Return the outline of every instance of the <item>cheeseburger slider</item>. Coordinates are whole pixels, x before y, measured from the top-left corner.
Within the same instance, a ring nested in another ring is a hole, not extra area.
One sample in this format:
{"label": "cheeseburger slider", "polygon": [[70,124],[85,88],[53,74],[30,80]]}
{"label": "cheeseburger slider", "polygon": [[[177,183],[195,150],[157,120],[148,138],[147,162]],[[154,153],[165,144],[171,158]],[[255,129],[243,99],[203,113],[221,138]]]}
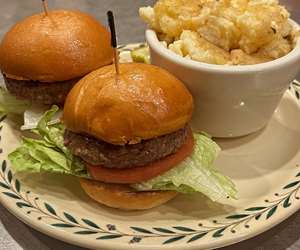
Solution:
{"label": "cheeseburger slider", "polygon": [[5,83],[7,88],[10,93],[18,98],[28,100],[33,103],[44,104],[49,105],[54,104],[63,105],[67,94],[76,82],[85,75],[96,69],[112,62],[113,52],[110,46],[110,34],[97,20],[90,16],[79,11],[63,10],[53,10],[46,13],[41,13],[28,17],[14,25],[7,33],[4,37],[0,45],[0,69],[4,77]]}

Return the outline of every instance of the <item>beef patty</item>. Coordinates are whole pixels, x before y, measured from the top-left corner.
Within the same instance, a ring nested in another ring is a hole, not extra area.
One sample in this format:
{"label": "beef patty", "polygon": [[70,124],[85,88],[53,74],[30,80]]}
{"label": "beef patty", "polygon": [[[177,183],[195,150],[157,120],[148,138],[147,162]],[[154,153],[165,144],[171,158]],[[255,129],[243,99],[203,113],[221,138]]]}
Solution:
{"label": "beef patty", "polygon": [[56,82],[47,83],[43,82],[27,80],[17,80],[9,78],[4,75],[5,84],[9,92],[13,95],[19,98],[28,100],[34,103],[49,105],[55,104],[59,105],[63,105],[67,95],[71,89],[79,79],[74,79],[66,81]]}
{"label": "beef patty", "polygon": [[88,163],[95,166],[99,165],[110,168],[128,168],[146,165],[178,151],[185,142],[188,135],[188,128],[187,126],[173,133],[147,140],[144,140],[137,144],[127,145],[122,146],[114,145],[98,140],[94,138],[79,134],[66,130],[64,136],[64,142],[74,155],[78,156]]}

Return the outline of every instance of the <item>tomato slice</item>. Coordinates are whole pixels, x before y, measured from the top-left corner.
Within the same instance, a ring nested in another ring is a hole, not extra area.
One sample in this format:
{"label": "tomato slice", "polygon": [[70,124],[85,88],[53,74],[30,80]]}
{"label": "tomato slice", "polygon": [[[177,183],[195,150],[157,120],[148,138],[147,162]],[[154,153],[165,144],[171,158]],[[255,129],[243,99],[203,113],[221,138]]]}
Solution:
{"label": "tomato slice", "polygon": [[177,153],[168,156],[162,159],[145,166],[132,168],[121,169],[105,168],[107,167],[87,165],[87,168],[92,178],[96,180],[108,183],[128,184],[132,184],[141,182],[146,181],[162,174],[174,167],[182,161],[191,154],[193,150],[194,142],[193,135],[190,129],[187,139],[186,143],[181,147]]}

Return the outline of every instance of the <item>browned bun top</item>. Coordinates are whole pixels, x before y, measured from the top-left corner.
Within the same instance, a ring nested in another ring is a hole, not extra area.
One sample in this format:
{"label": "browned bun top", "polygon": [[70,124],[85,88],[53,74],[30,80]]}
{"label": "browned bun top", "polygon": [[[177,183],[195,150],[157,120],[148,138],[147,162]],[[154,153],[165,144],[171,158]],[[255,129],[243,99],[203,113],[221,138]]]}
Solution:
{"label": "browned bun top", "polygon": [[65,124],[68,129],[76,133],[82,133],[91,135],[98,139],[114,144],[138,143],[143,139],[148,139],[174,132],[183,127],[190,121],[193,109],[193,100],[191,95],[182,82],[166,71],[156,66],[136,63],[129,63],[125,64],[120,64],[120,73],[117,77],[115,73],[114,65],[108,65],[89,74],[78,82],[70,92],[65,102],[63,119]]}
{"label": "browned bun top", "polygon": [[107,206],[124,210],[143,210],[152,208],[163,204],[175,197],[178,193],[174,191],[157,191],[137,192],[132,188],[126,185],[111,184],[85,179],[80,179],[81,186],[86,193],[93,199],[98,202]]}
{"label": "browned bun top", "polygon": [[112,63],[113,52],[110,43],[110,33],[94,18],[80,11],[62,10],[49,11],[48,15],[41,13],[28,17],[14,25],[7,33],[1,43],[0,48],[0,68],[9,78],[28,80],[35,80],[45,82],[52,82],[69,80],[80,77],[100,67]]}

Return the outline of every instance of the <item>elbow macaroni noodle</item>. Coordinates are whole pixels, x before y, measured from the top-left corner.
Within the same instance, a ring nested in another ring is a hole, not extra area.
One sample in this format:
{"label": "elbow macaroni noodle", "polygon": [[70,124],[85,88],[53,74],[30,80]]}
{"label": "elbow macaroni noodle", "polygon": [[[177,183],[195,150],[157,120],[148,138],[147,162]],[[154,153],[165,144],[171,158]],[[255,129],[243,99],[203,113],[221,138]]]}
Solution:
{"label": "elbow macaroni noodle", "polygon": [[160,0],[152,7],[144,7],[140,9],[140,15],[145,22],[158,33],[160,40],[167,42],[168,48],[177,54],[198,61],[213,64],[230,65],[256,64],[273,60],[282,57],[288,53],[293,49],[296,32],[289,21],[289,14],[285,7],[279,5],[278,0],[188,0]]}

